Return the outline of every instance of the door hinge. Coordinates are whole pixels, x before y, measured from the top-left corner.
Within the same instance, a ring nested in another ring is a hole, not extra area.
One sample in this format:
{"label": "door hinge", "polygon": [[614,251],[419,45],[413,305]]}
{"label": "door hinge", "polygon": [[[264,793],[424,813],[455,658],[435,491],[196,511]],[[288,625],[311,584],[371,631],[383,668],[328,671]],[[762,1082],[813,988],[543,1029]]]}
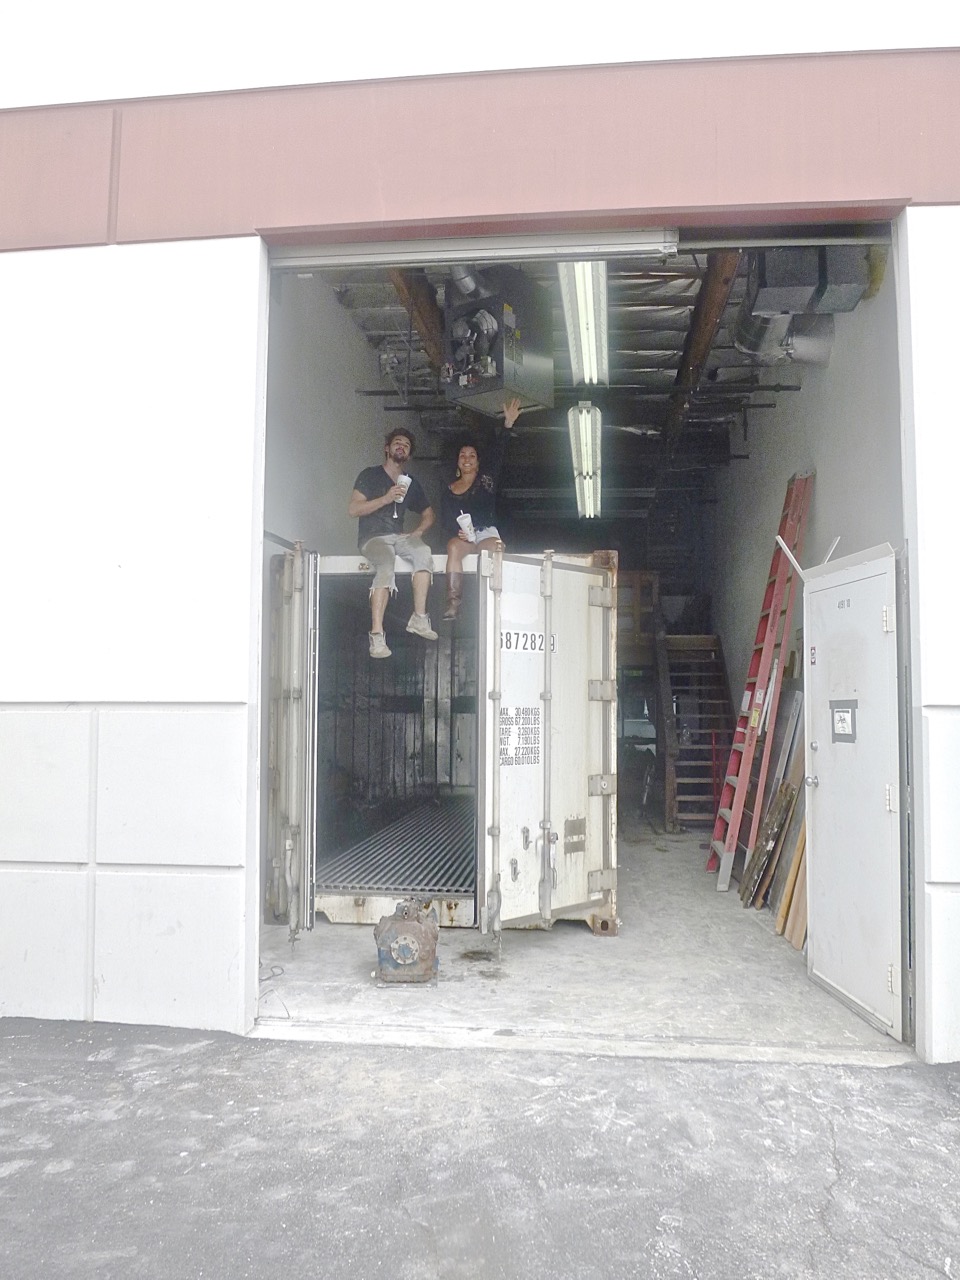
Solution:
{"label": "door hinge", "polygon": [[883,633],[893,633],[895,630],[895,617],[893,609],[888,605],[884,605],[882,608]]}
{"label": "door hinge", "polygon": [[588,695],[589,701],[598,701],[611,702],[616,699],[616,682],[612,680],[588,680]]}
{"label": "door hinge", "polygon": [[591,894],[615,890],[617,886],[617,872],[615,868],[602,869],[588,872],[588,890]]}
{"label": "door hinge", "polygon": [[897,996],[901,995],[900,972],[899,966],[892,963],[888,965],[888,989],[891,994]]}
{"label": "door hinge", "polygon": [[588,776],[588,794],[592,796],[604,796],[617,794],[617,779],[616,774],[598,774]]}
{"label": "door hinge", "polygon": [[588,600],[590,605],[605,608],[613,608],[615,604],[615,593],[613,588],[591,585],[588,591]]}
{"label": "door hinge", "polygon": [[891,784],[885,784],[885,797],[886,811],[892,814],[896,812],[894,788]]}

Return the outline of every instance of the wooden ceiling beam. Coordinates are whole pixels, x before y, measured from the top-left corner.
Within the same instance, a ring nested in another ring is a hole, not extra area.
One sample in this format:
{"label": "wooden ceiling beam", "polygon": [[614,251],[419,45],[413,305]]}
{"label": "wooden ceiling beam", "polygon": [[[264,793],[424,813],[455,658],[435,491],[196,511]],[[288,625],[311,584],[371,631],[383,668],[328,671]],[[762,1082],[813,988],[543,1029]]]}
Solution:
{"label": "wooden ceiling beam", "polygon": [[387,273],[419,336],[433,371],[438,373],[443,362],[443,314],[437,303],[434,291],[422,271],[401,270],[393,268]]}
{"label": "wooden ceiling beam", "polygon": [[742,255],[740,250],[718,250],[708,254],[706,271],[697,297],[669,405],[662,439],[665,457],[669,457],[676,447],[692,397],[698,386],[736,277]]}

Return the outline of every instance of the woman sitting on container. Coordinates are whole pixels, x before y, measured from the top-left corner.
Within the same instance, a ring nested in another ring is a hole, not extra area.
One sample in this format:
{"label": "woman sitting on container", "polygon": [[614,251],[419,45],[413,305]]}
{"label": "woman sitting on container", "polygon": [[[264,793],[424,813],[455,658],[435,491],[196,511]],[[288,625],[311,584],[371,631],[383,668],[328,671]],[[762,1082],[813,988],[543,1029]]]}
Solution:
{"label": "woman sitting on container", "polygon": [[[459,450],[456,475],[453,481],[443,492],[441,500],[441,525],[447,536],[447,598],[444,620],[456,619],[461,604],[463,588],[463,561],[466,556],[475,554],[482,550],[493,550],[500,538],[495,522],[496,489],[504,452],[505,438],[498,427],[493,444],[482,466],[477,446],[472,442],[465,442]],[[514,398],[504,404],[504,429],[512,430],[522,407],[518,398]]]}

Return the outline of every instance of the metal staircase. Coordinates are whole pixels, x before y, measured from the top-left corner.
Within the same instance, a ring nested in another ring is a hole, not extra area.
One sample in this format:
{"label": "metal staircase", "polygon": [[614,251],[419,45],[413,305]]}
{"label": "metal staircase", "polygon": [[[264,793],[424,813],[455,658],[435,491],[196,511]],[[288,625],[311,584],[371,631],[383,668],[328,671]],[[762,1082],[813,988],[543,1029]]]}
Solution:
{"label": "metal staircase", "polygon": [[666,635],[665,641],[670,693],[676,733],[677,753],[674,763],[674,810],[666,814],[668,825],[713,825],[722,772],[730,751],[735,721],[719,637],[714,635]]}

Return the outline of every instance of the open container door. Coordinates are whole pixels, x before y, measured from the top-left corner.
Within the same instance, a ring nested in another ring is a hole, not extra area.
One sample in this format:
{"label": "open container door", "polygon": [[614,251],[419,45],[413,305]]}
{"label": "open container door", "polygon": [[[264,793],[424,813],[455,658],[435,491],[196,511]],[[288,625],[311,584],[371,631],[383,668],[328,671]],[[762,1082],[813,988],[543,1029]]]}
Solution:
{"label": "open container door", "polygon": [[299,543],[294,549],[274,558],[271,569],[271,621],[268,766],[269,770],[267,872],[267,907],[277,919],[286,918],[292,940],[301,929],[313,929],[317,827],[317,760],[319,555],[303,551]]}
{"label": "open container door", "polygon": [[559,918],[587,920],[597,933],[616,933],[615,616],[616,557],[611,553],[559,557],[548,551],[541,557],[498,555],[481,559],[481,610],[484,686],[479,708],[481,718],[483,855],[477,883],[480,929],[497,933],[501,927],[548,927]]}

